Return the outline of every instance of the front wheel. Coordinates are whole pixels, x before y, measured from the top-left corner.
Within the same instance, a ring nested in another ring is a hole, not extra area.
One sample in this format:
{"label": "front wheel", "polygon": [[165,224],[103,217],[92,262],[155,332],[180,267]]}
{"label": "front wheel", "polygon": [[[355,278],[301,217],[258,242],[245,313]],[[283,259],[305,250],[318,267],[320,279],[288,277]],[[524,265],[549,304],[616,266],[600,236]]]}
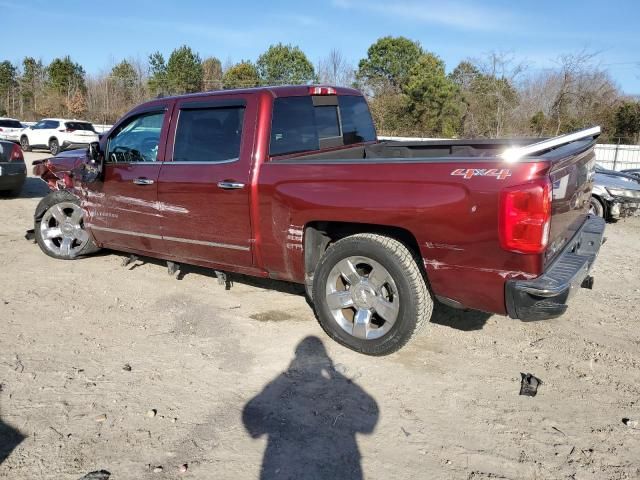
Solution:
{"label": "front wheel", "polygon": [[47,197],[43,198],[36,211],[42,212],[42,216],[37,216],[34,227],[36,241],[43,252],[49,256],[58,259],[68,260],[97,251],[97,247],[84,227],[84,213],[80,205],[79,199],[68,191],[61,190],[50,193]]}
{"label": "front wheel", "polygon": [[600,200],[594,196],[592,196],[590,200],[589,213],[595,215],[599,217],[604,218],[604,206]]}
{"label": "front wheel", "polygon": [[319,323],[328,335],[338,342],[358,352],[369,355],[385,355],[399,350],[429,319],[433,309],[433,302],[415,257],[405,245],[393,238],[376,234],[357,234],[342,239],[329,247],[321,259],[314,274],[313,298]]}

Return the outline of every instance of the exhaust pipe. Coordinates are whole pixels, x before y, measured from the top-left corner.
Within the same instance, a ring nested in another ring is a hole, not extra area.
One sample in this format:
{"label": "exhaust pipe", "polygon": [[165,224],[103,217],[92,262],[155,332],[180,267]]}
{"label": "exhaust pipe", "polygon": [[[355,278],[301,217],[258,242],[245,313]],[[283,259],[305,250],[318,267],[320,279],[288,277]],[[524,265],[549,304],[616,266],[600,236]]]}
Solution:
{"label": "exhaust pipe", "polygon": [[594,281],[594,277],[590,275],[587,275],[581,284],[581,288],[592,289],[593,289]]}

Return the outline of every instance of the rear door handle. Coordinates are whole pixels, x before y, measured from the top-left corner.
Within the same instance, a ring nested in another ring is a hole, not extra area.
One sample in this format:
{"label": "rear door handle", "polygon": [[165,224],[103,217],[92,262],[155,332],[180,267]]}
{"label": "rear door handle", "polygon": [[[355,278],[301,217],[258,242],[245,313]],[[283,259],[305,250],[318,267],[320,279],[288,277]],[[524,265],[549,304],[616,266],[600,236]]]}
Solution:
{"label": "rear door handle", "polygon": [[133,180],[133,183],[137,185],[150,185],[154,184],[154,180],[145,178],[144,177],[140,177]]}
{"label": "rear door handle", "polygon": [[217,186],[222,189],[230,190],[237,189],[241,189],[245,187],[245,184],[243,183],[231,181],[222,181],[217,183]]}

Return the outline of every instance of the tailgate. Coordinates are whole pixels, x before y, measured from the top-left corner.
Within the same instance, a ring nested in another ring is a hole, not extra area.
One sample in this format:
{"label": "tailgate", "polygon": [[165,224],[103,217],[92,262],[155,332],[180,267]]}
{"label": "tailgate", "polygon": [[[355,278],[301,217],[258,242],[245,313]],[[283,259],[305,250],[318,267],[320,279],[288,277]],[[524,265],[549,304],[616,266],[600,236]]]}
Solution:
{"label": "tailgate", "polygon": [[600,132],[600,126],[546,140],[509,151],[504,154],[507,158],[521,158],[525,157],[543,159],[550,162],[549,176],[552,184],[552,203],[548,245],[544,261],[545,267],[549,264],[576,233],[584,223],[587,217],[595,175],[595,155],[594,148]]}
{"label": "tailgate", "polygon": [[552,215],[550,228],[549,243],[545,259],[548,264],[562,248],[575,234],[584,222],[589,210],[590,199],[595,175],[595,154],[594,149],[595,141],[581,141],[579,145],[569,145],[564,149],[573,148],[560,158],[554,160],[550,173],[553,188],[552,207]]}

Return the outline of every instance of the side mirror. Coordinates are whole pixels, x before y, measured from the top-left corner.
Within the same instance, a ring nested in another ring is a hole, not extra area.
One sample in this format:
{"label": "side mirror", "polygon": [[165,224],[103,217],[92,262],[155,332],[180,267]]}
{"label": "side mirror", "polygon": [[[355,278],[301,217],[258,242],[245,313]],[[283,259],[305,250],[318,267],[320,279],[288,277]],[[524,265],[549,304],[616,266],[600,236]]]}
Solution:
{"label": "side mirror", "polygon": [[89,144],[88,152],[88,156],[89,158],[92,162],[96,163],[100,162],[100,146],[99,142],[93,142]]}
{"label": "side mirror", "polygon": [[81,172],[82,181],[89,183],[99,181],[102,176],[104,156],[100,148],[99,142],[91,142],[87,150],[88,163],[83,163],[82,174]]}

